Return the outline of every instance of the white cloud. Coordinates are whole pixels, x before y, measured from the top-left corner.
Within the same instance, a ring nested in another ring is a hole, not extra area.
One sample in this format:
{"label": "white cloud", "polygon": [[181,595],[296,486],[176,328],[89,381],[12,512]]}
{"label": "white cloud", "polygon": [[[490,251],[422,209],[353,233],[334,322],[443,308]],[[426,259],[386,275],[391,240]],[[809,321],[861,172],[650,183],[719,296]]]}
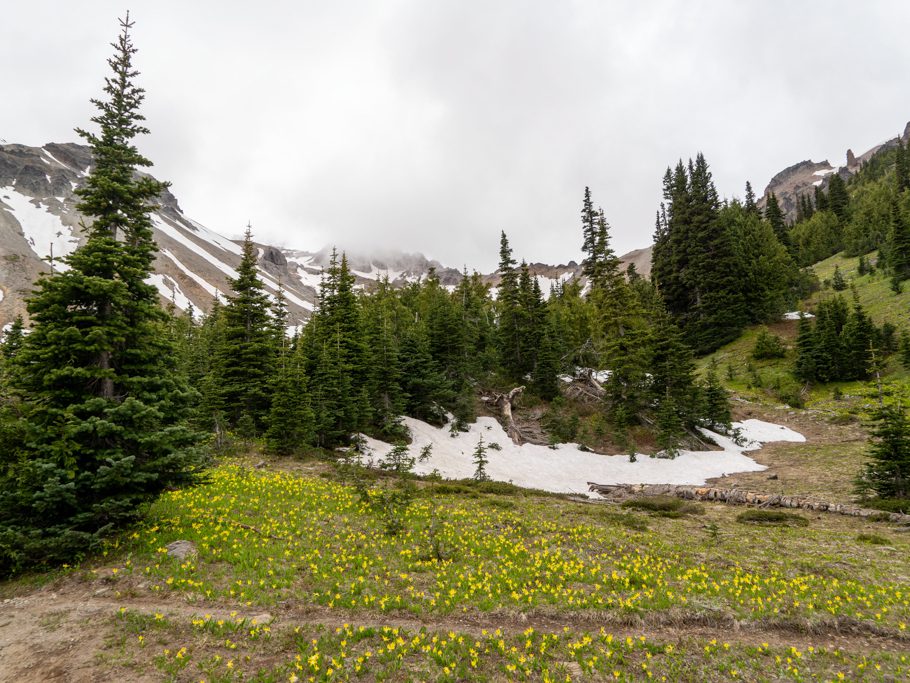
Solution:
{"label": "white cloud", "polygon": [[[467,2],[463,0],[317,3],[159,1],[134,3],[135,38],[151,136],[139,143],[161,177],[170,180],[187,214],[220,231],[238,235],[250,219],[258,239],[314,250],[326,243],[418,249],[449,264],[492,269],[496,261],[499,229],[509,232],[517,257],[562,262],[579,257],[578,215],[584,186],[589,184],[612,224],[616,250],[623,251],[649,243],[664,167],[703,150],[723,196],[740,195],[747,178],[759,192],[774,173],[804,157],[841,163],[848,145],[858,152],[898,132],[910,115],[910,90],[904,87],[910,44],[905,38],[910,4],[894,1],[806,3],[667,0],[656,2]],[[38,0],[5,8],[0,33],[6,107],[0,138],[34,145],[75,139],[72,127],[89,125],[89,97],[98,97],[121,3],[97,0],[71,4]]]}

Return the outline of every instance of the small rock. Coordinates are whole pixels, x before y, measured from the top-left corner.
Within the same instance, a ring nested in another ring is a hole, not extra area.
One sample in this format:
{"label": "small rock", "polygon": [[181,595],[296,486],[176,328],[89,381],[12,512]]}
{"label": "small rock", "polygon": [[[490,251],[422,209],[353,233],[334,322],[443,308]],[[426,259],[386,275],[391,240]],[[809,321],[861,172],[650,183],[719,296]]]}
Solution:
{"label": "small rock", "polygon": [[269,613],[262,613],[252,617],[251,621],[255,622],[257,625],[270,624],[273,620],[273,616]]}
{"label": "small rock", "polygon": [[563,661],[565,662],[560,662],[573,679],[582,677],[583,673],[581,665],[576,662],[568,661]]}
{"label": "small rock", "polygon": [[768,480],[778,480],[779,478],[780,477],[776,474],[772,474],[767,477]]}
{"label": "small rock", "polygon": [[197,550],[195,544],[186,540],[177,540],[165,546],[168,555],[179,560],[183,560],[189,557],[193,557],[197,555]]}
{"label": "small rock", "polygon": [[95,596],[99,596],[109,592],[111,589],[106,587],[105,588],[101,588],[96,590],[94,593]]}

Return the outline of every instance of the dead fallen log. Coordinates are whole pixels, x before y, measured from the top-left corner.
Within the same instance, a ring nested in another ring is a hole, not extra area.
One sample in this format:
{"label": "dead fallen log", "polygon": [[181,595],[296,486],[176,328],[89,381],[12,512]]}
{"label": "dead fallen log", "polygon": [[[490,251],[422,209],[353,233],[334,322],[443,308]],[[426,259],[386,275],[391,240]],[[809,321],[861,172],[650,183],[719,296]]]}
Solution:
{"label": "dead fallen log", "polygon": [[525,439],[515,422],[512,411],[514,403],[525,389],[525,386],[519,386],[504,394],[495,394],[491,397],[482,397],[484,401],[493,406],[499,408],[508,435],[516,445],[520,445],[525,442]]}
{"label": "dead fallen log", "polygon": [[688,500],[715,502],[738,505],[750,505],[762,508],[775,507],[832,513],[855,517],[866,518],[874,516],[885,521],[903,524],[910,524],[910,514],[889,513],[849,504],[834,503],[806,496],[790,496],[757,492],[739,488],[728,489],[715,487],[662,484],[658,485],[628,485],[624,484],[608,485],[588,482],[589,490],[612,500],[622,500],[637,496],[672,496]]}

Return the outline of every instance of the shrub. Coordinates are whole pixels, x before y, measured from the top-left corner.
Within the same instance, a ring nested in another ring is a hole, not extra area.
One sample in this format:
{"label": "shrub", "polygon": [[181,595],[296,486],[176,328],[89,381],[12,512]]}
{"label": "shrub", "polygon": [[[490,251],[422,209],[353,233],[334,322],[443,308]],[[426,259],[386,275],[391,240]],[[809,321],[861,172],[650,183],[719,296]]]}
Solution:
{"label": "shrub", "polygon": [[754,509],[750,509],[738,515],[736,519],[739,523],[781,526],[808,526],[809,520],[797,514],[776,510]]}
{"label": "shrub", "polygon": [[661,517],[677,518],[684,515],[692,515],[703,514],[703,508],[697,504],[689,502],[670,496],[647,496],[626,501],[622,504],[622,508],[646,511]]}
{"label": "shrub", "polygon": [[757,338],[752,353],[752,359],[761,360],[779,358],[783,358],[786,353],[786,349],[781,338],[772,334],[766,329],[762,329]]}
{"label": "shrub", "polygon": [[858,535],[855,539],[859,542],[874,545],[890,545],[890,540],[880,535],[863,533]]}

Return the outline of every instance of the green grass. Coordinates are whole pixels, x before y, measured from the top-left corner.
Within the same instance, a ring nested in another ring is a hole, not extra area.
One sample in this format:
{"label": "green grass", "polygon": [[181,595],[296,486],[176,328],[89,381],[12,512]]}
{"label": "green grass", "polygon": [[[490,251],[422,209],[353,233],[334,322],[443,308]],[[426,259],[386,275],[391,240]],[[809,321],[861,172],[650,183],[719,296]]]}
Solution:
{"label": "green grass", "polygon": [[[224,467],[214,470],[211,482],[195,489],[168,493],[152,509],[149,523],[115,552],[124,558],[114,580],[128,588],[141,582],[148,593],[251,607],[291,602],[335,609],[436,616],[456,613],[547,609],[562,613],[609,610],[619,614],[645,614],[706,604],[737,619],[764,620],[785,616],[813,620],[844,616],[896,628],[910,620],[910,596],[893,577],[910,575],[910,539],[902,540],[903,556],[885,567],[853,533],[843,533],[853,520],[837,519],[838,529],[740,528],[726,542],[725,552],[738,559],[734,565],[712,563],[716,547],[702,526],[710,521],[729,531],[732,521],[728,508],[704,517],[652,518],[652,530],[640,531],[598,506],[584,506],[557,499],[522,497],[503,499],[495,496],[419,498],[406,515],[406,532],[392,538],[351,488],[321,479]],[[838,573],[839,581],[833,584],[815,569],[854,555],[868,559],[864,566]],[[168,557],[163,546],[179,538],[197,543],[199,556],[183,563]]]}
{"label": "green grass", "polygon": [[736,519],[739,523],[779,526],[804,527],[809,525],[809,520],[803,516],[779,510],[751,509],[738,514]]}
{"label": "green grass", "polygon": [[[606,504],[586,504],[498,487],[465,487],[474,497],[434,493],[435,484],[427,485],[406,514],[404,534],[386,536],[382,523],[350,486],[309,473],[258,470],[227,464],[214,469],[208,482],[193,489],[169,492],[151,507],[145,524],[106,549],[98,564],[73,570],[53,589],[91,595],[99,585],[123,607],[115,618],[102,659],[116,677],[152,670],[165,681],[403,680],[642,680],[650,673],[658,680],[839,680],[857,680],[881,671],[899,677],[907,674],[910,613],[910,537],[897,533],[886,547],[869,542],[869,522],[835,515],[815,516],[807,528],[738,524],[736,507],[700,504],[698,516],[678,514],[691,502],[662,498],[633,501],[636,511]],[[895,642],[894,647],[837,649],[806,634],[832,632],[842,624]],[[183,562],[167,556],[164,546],[178,538],[195,542],[199,555]],[[738,621],[745,630],[731,642],[687,628],[691,623],[723,635]]]}
{"label": "green grass", "polygon": [[[251,626],[241,618],[221,619],[231,625],[244,621],[244,627],[234,630],[212,626],[217,619],[209,615],[180,620],[166,620],[167,631],[158,627],[143,633],[130,628],[116,641],[121,666],[145,673],[152,666],[168,680],[239,681],[333,681],[338,680],[397,681],[534,680],[545,681],[604,680],[724,681],[735,680],[880,680],[884,673],[896,680],[910,672],[910,658],[905,654],[872,651],[866,654],[847,653],[835,646],[791,646],[761,642],[750,645],[721,638],[662,639],[616,633],[604,628],[588,631],[567,627],[547,631],[528,627],[463,630],[457,629],[407,628],[354,621],[333,627],[309,623]],[[120,623],[131,620],[129,612],[117,616]]]}
{"label": "green grass", "polygon": [[[842,419],[865,419],[877,398],[877,388],[867,382],[839,382],[810,386],[799,381],[792,375],[798,321],[777,321],[766,326],[770,332],[783,339],[788,351],[783,358],[756,360],[751,357],[758,335],[765,326],[751,326],[736,340],[698,361],[697,365],[702,373],[712,364],[716,364],[718,375],[725,386],[750,401],[775,405],[781,404],[829,411]],[[904,291],[897,296],[890,290],[890,277],[878,271],[870,275],[858,276],[858,257],[846,257],[840,253],[812,266],[824,286],[799,306],[800,310],[812,312],[820,299],[837,295],[825,281],[830,279],[837,265],[852,287],[839,293],[852,303],[854,296],[878,326],[890,321],[899,331],[910,330],[910,282],[904,284]],[[883,374],[886,392],[910,400],[910,373],[895,354],[887,363]],[[844,396],[835,400],[835,390]]]}

